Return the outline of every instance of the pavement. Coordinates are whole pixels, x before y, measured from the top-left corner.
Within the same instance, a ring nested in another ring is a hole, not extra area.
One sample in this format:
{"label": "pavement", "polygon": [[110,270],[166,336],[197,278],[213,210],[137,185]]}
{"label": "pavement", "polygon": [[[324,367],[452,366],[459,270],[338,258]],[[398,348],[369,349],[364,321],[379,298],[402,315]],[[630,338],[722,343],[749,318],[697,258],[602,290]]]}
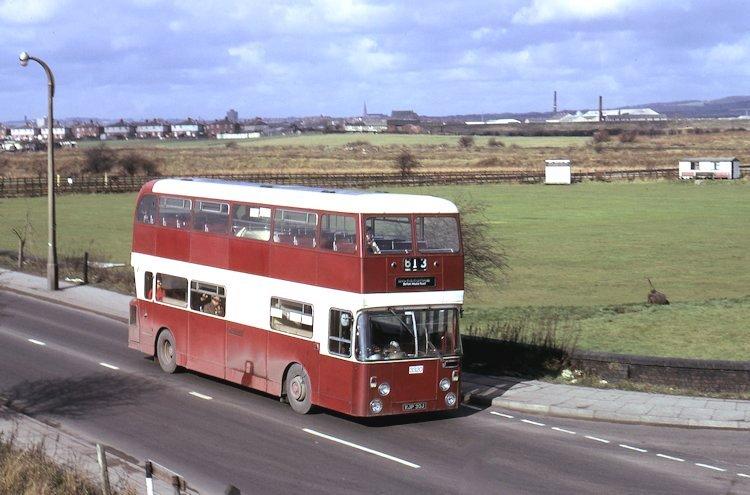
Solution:
{"label": "pavement", "polygon": [[[466,403],[487,407],[492,406],[527,413],[569,418],[647,425],[750,430],[750,401],[660,394],[596,388],[549,383],[536,380],[525,380],[509,377],[462,373],[464,399]],[[13,291],[83,310],[127,323],[129,302],[132,297],[90,286],[85,286],[62,282],[60,291],[53,292],[47,291],[45,278],[13,271],[0,269],[0,287]]]}

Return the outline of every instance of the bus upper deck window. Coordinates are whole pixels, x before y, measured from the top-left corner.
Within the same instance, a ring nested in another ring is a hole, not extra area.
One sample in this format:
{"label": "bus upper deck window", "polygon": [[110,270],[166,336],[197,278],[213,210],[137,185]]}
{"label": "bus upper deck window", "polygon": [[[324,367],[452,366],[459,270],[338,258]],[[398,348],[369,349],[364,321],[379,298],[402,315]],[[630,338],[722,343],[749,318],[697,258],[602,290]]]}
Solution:
{"label": "bus upper deck window", "polygon": [[386,216],[382,217],[371,217],[366,220],[366,227],[367,252],[372,254],[391,253],[408,253],[412,252],[412,234],[410,217],[406,216]]}
{"label": "bus upper deck window", "polygon": [[266,207],[243,205],[237,205],[233,207],[232,218],[232,234],[236,237],[265,241],[270,240],[271,216],[271,209]]}
{"label": "bus upper deck window", "polygon": [[356,221],[354,216],[324,214],[321,217],[321,249],[345,253],[353,253],[357,251]]}

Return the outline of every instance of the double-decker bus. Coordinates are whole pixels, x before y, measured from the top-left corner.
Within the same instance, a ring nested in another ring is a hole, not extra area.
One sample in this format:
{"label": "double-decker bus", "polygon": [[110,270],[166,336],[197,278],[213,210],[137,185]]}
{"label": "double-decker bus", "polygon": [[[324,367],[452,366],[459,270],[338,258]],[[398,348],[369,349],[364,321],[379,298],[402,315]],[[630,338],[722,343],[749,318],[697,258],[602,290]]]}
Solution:
{"label": "double-decker bus", "polygon": [[428,196],[263,185],[203,179],[162,179],[145,184],[138,195],[134,221],[131,261],[135,273],[136,295],[130,306],[129,347],[155,357],[162,369],[172,374],[179,366],[281,397],[298,413],[307,413],[313,405],[361,417],[456,409],[459,404],[461,346],[458,321],[463,301],[463,258],[458,210],[451,201]]}

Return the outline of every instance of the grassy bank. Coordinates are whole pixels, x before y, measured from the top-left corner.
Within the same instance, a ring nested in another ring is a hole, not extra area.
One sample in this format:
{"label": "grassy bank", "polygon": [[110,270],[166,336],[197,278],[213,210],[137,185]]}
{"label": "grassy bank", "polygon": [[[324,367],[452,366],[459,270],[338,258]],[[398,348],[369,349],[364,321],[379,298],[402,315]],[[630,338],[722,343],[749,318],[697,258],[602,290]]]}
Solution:
{"label": "grassy bank", "polygon": [[[435,194],[461,201],[483,202],[491,230],[490,235],[507,250],[510,268],[495,286],[482,286],[468,296],[464,329],[472,325],[476,333],[486,333],[491,323],[558,320],[561,331],[575,333],[578,348],[651,355],[750,360],[750,343],[745,335],[750,317],[750,196],[750,181],[728,182],[651,182],[585,183],[567,187],[507,185],[453,186],[413,189],[407,192]],[[85,250],[115,261],[128,261],[134,195],[66,196],[60,198],[58,227],[61,253],[78,256]],[[22,227],[26,211],[30,212],[35,231],[28,244],[31,251],[42,257],[46,251],[45,198],[0,200],[0,249],[16,249],[10,227]],[[649,277],[671,300],[671,306],[648,307],[643,304],[649,287],[645,277]]]}
{"label": "grassy bank", "polygon": [[0,493],[18,495],[98,495],[102,493],[99,486],[75,468],[56,464],[45,452],[41,443],[29,449],[19,448],[10,438],[4,437],[0,432]]}

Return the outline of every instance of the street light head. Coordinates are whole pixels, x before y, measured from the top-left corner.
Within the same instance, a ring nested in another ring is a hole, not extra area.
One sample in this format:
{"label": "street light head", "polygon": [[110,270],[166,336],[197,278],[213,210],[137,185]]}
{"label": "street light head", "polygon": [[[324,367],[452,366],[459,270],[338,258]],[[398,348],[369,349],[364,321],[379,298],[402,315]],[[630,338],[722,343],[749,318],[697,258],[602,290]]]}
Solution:
{"label": "street light head", "polygon": [[29,57],[28,53],[24,51],[20,53],[19,58],[21,66],[27,66],[29,58]]}

